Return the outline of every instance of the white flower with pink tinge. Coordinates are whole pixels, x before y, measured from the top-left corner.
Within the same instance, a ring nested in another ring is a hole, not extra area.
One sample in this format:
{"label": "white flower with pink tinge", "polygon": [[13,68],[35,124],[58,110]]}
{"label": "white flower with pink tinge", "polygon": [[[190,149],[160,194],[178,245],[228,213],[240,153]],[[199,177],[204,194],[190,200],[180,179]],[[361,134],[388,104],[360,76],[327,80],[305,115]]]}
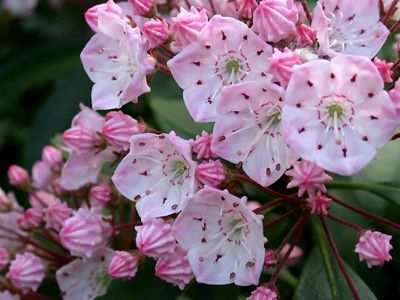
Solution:
{"label": "white flower with pink tinge", "polygon": [[389,34],[389,30],[379,21],[379,13],[378,0],[367,0],[361,1],[345,0],[323,1],[319,0],[314,10],[313,15],[312,26],[317,32],[317,39],[319,43],[319,53],[322,55],[334,56],[341,53],[348,54],[365,56],[372,59],[379,51],[385,42]]}
{"label": "white flower with pink tinge", "polygon": [[90,78],[94,83],[92,90],[92,103],[93,109],[108,109],[119,108],[127,103],[132,102],[136,103],[141,94],[151,91],[146,81],[146,75],[153,70],[155,61],[147,53],[147,47],[142,38],[138,28],[133,28],[119,17],[112,14],[100,13],[98,17],[98,33],[90,40],[81,53],[81,59],[86,72]]}
{"label": "white flower with pink tinge", "polygon": [[237,20],[217,15],[212,18],[200,33],[196,41],[185,48],[177,55],[167,63],[178,85],[184,90],[183,95],[187,109],[196,122],[206,122],[215,121],[217,114],[216,110],[220,99],[220,94],[223,87],[246,81],[265,78],[269,68],[269,59],[272,54],[272,48],[258,37],[243,23]]}
{"label": "white flower with pink tinge", "polygon": [[166,253],[161,256],[158,260],[156,264],[155,271],[156,276],[176,286],[180,289],[183,290],[188,283],[193,279],[193,273],[190,265],[188,261],[187,253],[180,247],[176,245],[174,252],[170,253]]}
{"label": "white flower with pink tinge", "polygon": [[293,164],[293,168],[284,174],[293,178],[292,179],[287,186],[288,189],[298,187],[298,197],[301,197],[307,192],[310,197],[312,197],[316,195],[318,191],[327,192],[326,188],[324,184],[327,181],[333,180],[333,178],[327,174],[326,174],[324,169],[316,165],[315,163],[303,160]]}
{"label": "white flower with pink tinge", "polygon": [[237,84],[223,90],[218,108],[218,115],[214,128],[212,146],[212,151],[221,157],[235,164],[242,163],[242,167],[245,173],[255,181],[263,186],[267,186],[277,181],[298,157],[286,145],[282,138],[281,121],[281,113],[284,100],[284,89],[269,80],[265,79],[256,81]]}
{"label": "white flower with pink tinge", "polygon": [[264,286],[261,286],[252,292],[250,296],[245,299],[248,300],[277,300],[278,298],[278,297],[277,293],[269,288]]}
{"label": "white flower with pink tinge", "polygon": [[45,266],[41,259],[32,253],[27,252],[22,254],[17,254],[15,259],[11,262],[7,276],[11,281],[14,286],[22,290],[25,294],[31,291],[36,291],[42,282],[45,276]]}
{"label": "white flower with pink tinge", "polygon": [[107,0],[107,2],[93,6],[86,11],[84,16],[87,23],[92,30],[97,32],[99,30],[98,25],[98,16],[103,13],[112,14],[118,17],[122,17],[123,15],[121,7],[112,0]]}
{"label": "white flower with pink tinge", "polygon": [[355,174],[371,161],[376,154],[378,149],[384,146],[391,138],[399,122],[393,105],[388,94],[384,89],[384,84],[381,76],[372,62],[363,56],[338,55],[330,61],[324,60],[315,60],[295,67],[286,92],[286,99],[283,109],[282,117],[283,123],[283,133],[285,141],[299,156],[306,160],[312,161],[324,169],[346,176]]}
{"label": "white flower with pink tinge", "polygon": [[382,232],[367,230],[359,239],[359,243],[356,245],[355,252],[359,254],[359,261],[366,261],[369,269],[373,266],[380,266],[392,259],[389,253],[393,247],[390,243],[392,236],[381,233]]}
{"label": "white flower with pink tinge", "polygon": [[112,178],[116,188],[119,192],[130,200],[137,201],[136,206],[138,213],[143,221],[147,221],[155,218],[169,215],[180,212],[185,204],[188,197],[192,195],[197,189],[198,185],[195,178],[195,171],[196,163],[192,160],[190,142],[177,137],[173,131],[169,134],[163,134],[159,135],[147,133],[136,135],[131,138],[131,148],[129,153],[121,162],[117,168]]}
{"label": "white flower with pink tinge", "polygon": [[247,207],[247,198],[238,198],[227,191],[221,191],[207,186],[192,197],[176,220],[173,228],[173,232],[178,242],[188,253],[189,261],[195,275],[197,282],[208,284],[227,284],[234,283],[241,286],[245,286],[253,284],[258,284],[265,256],[264,244],[266,240],[263,235],[262,216],[256,215]]}
{"label": "white flower with pink tinge", "polygon": [[111,279],[107,273],[107,269],[114,255],[114,251],[110,249],[103,249],[103,250],[90,259],[77,259],[57,270],[56,274],[56,278],[63,300],[92,300],[100,296],[105,294],[110,283]]}

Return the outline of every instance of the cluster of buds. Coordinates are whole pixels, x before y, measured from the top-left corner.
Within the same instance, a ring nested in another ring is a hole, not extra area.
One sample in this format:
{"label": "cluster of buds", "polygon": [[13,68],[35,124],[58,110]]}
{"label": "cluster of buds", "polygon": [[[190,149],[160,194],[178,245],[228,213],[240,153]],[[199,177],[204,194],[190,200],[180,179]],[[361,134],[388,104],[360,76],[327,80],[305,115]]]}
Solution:
{"label": "cluster of buds", "polygon": [[[63,135],[61,143],[43,148],[42,159],[34,164],[31,173],[16,165],[9,167],[9,184],[26,192],[31,208],[23,209],[12,194],[0,191],[0,267],[7,271],[3,286],[17,297],[35,297],[41,282],[52,278],[45,270],[56,269],[55,277],[63,299],[92,299],[105,293],[110,280],[133,280],[146,257],[156,260],[155,275],[182,290],[193,280],[203,284],[257,286],[247,299],[278,299],[279,293],[276,284],[283,266],[289,267],[301,260],[304,251],[297,245],[310,218],[317,217],[355,299],[360,299],[340,256],[326,221],[331,221],[356,231],[355,253],[370,267],[382,265],[391,260],[391,236],[341,219],[331,214],[330,207],[336,204],[400,231],[400,225],[360,209],[331,195],[327,188],[334,175],[352,176],[364,168],[393,137],[400,122],[400,60],[386,61],[375,57],[387,40],[399,28],[397,0],[379,7],[379,0],[361,1],[344,0],[335,5],[327,1],[318,1],[312,13],[306,2],[293,0],[175,1],[132,0],[118,3],[110,0],[89,9],[85,15],[87,23],[95,33],[81,53],[82,65],[93,83],[91,108],[83,106]],[[189,141],[173,132],[163,134],[117,109],[129,103],[137,103],[142,94],[150,92],[150,75],[158,71],[169,74],[183,90],[184,102],[194,122],[214,122],[213,132],[203,132]],[[266,248],[270,227],[295,215],[296,220],[277,248]],[[277,199],[259,203],[235,195],[246,193],[246,185],[250,185]],[[294,207],[274,220],[269,220],[269,212],[282,204]],[[128,239],[127,230],[136,230],[136,246],[116,242]],[[288,181],[287,193],[270,188],[273,183]],[[260,282],[262,271],[274,268],[268,282]],[[95,110],[111,110],[103,115]],[[137,212],[125,216],[126,209]]]}

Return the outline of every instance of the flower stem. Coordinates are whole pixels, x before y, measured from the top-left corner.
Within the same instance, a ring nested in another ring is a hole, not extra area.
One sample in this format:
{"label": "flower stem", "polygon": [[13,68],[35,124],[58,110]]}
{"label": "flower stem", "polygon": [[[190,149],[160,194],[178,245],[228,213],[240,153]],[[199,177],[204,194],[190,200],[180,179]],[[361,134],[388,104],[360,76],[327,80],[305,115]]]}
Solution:
{"label": "flower stem", "polygon": [[391,4],[383,17],[381,22],[386,25],[390,18],[394,13],[396,9],[396,6],[399,0],[393,0]]}
{"label": "flower stem", "polygon": [[308,21],[310,25],[312,23],[312,19],[311,14],[309,9],[308,4],[306,0],[300,0],[305,13]]}
{"label": "flower stem", "polygon": [[339,218],[335,217],[331,215],[327,215],[326,217],[331,220],[337,223],[344,225],[353,229],[358,233],[362,231],[363,229],[356,224],[353,223]]}
{"label": "flower stem", "polygon": [[129,229],[133,229],[133,227],[141,224],[141,222],[140,221],[136,221],[134,222],[125,224],[121,224],[117,226],[114,227],[114,231],[117,232]]}
{"label": "flower stem", "polygon": [[262,212],[269,208],[280,205],[281,204],[286,203],[286,200],[285,200],[281,198],[277,198],[277,199],[271,201],[265,204],[264,204],[257,208],[252,211],[257,214]]}
{"label": "flower stem", "polygon": [[269,222],[264,224],[264,229],[266,229],[275,225],[287,218],[295,214],[301,210],[300,206],[289,211],[277,218]]}

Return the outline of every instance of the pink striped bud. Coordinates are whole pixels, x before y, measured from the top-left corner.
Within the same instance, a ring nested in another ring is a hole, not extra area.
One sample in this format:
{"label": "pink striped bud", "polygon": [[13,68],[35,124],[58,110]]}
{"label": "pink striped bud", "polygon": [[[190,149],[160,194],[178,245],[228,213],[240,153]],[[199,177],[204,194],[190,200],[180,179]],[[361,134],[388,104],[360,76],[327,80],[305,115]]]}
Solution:
{"label": "pink striped bud", "polygon": [[9,167],[8,171],[8,175],[9,183],[14,186],[23,188],[28,186],[29,184],[29,175],[27,171],[23,168],[17,165],[13,165]]}
{"label": "pink striped bud", "polygon": [[[8,250],[2,247],[0,247],[0,271],[4,269],[9,263],[10,258],[10,254],[9,254]],[[1,296],[0,298],[1,300]]]}
{"label": "pink striped bud", "polygon": [[91,188],[90,193],[91,199],[92,199],[100,204],[105,205],[111,201],[112,199],[112,190],[110,186],[106,184],[101,184],[103,185],[98,185]]}
{"label": "pink striped bud", "polygon": [[138,266],[140,261],[140,255],[135,253],[131,253],[124,251],[115,251],[115,255],[112,259],[108,268],[108,275],[113,278],[128,279],[133,278],[136,274],[138,270]]}
{"label": "pink striped bud", "polygon": [[42,160],[47,164],[53,168],[57,170],[59,169],[63,160],[62,153],[60,150],[52,146],[45,146],[42,151]]}
{"label": "pink striped bud", "polygon": [[218,160],[210,160],[207,162],[203,162],[197,165],[195,173],[198,180],[204,184],[213,187],[215,187],[222,183],[225,179],[225,173],[223,164]]}
{"label": "pink striped bud", "polygon": [[152,20],[145,22],[141,29],[141,30],[143,34],[149,43],[149,47],[151,48],[155,48],[165,43],[167,40],[169,36],[169,32],[168,23],[164,20],[160,20],[150,19]]}
{"label": "pink striped bud", "polygon": [[89,129],[82,126],[74,126],[64,132],[63,137],[63,141],[68,147],[79,155],[92,151],[96,146],[100,145],[102,141],[100,136]]}
{"label": "pink striped bud", "polygon": [[256,0],[236,0],[237,8],[237,9],[239,16],[244,18],[248,19],[252,18],[253,13],[256,8],[257,8],[258,4]]}

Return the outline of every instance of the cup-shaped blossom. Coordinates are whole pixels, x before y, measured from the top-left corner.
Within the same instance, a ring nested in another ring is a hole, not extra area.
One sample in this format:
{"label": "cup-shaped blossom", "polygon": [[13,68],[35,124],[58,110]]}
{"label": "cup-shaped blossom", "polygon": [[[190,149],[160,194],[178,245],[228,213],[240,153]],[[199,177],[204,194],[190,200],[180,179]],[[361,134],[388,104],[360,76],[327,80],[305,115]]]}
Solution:
{"label": "cup-shaped blossom", "polygon": [[319,53],[322,55],[327,55],[332,57],[340,53],[365,56],[372,59],[379,51],[387,39],[389,32],[385,25],[379,22],[380,16],[378,4],[378,0],[357,1],[349,0],[342,1],[318,1],[313,13],[312,27],[317,31],[317,38],[319,45]]}
{"label": "cup-shaped blossom", "polygon": [[138,248],[144,255],[152,257],[157,258],[162,255],[168,253],[174,253],[176,246],[176,242],[174,237],[171,232],[172,228],[171,224],[160,218],[159,218],[146,222],[145,222],[140,226],[136,226],[135,229],[137,233],[136,238],[136,244]]}
{"label": "cup-shaped blossom", "polygon": [[181,248],[178,245],[173,253],[166,253],[160,257],[157,261],[155,268],[155,275],[160,278],[174,285],[183,290],[188,283],[193,279],[193,273],[190,265],[188,259],[186,251]]}
{"label": "cup-shaped blossom", "polygon": [[12,185],[18,187],[26,187],[29,183],[29,175],[26,169],[23,168],[17,165],[11,165],[8,170],[8,177],[10,185]]}
{"label": "cup-shaped blossom", "polygon": [[129,148],[130,142],[130,137],[143,131],[143,127],[132,117],[119,111],[108,112],[105,118],[105,122],[103,128],[103,134],[108,144],[112,146],[117,152],[123,151],[127,151]]}
{"label": "cup-shaped blossom", "polygon": [[10,211],[12,209],[13,205],[12,201],[4,191],[0,187],[0,211],[1,213]]}
{"label": "cup-shaped blossom", "polygon": [[43,212],[41,209],[33,208],[29,208],[24,212],[24,216],[26,223],[29,227],[30,228],[36,228],[40,226],[43,220]]}
{"label": "cup-shaped blossom", "polygon": [[302,64],[302,61],[299,56],[296,52],[292,52],[289,48],[285,48],[283,52],[276,48],[272,57],[271,64],[271,71],[273,75],[273,81],[278,82],[281,86],[286,87],[289,81],[293,71],[293,67],[296,65]]}
{"label": "cup-shaped blossom", "polygon": [[101,184],[91,188],[90,193],[90,197],[95,201],[100,204],[105,205],[111,201],[112,199],[112,190],[109,184]]}
{"label": "cup-shaped blossom", "polygon": [[145,15],[151,12],[155,7],[154,4],[155,6],[154,0],[128,0],[129,3],[132,9],[134,14],[139,15]]}
{"label": "cup-shaped blossom", "polygon": [[111,14],[100,14],[98,17],[98,31],[85,47],[81,54],[81,59],[85,70],[89,77],[94,83],[92,90],[92,105],[93,109],[108,109],[119,108],[129,102],[137,102],[140,95],[150,91],[150,89],[146,82],[146,75],[153,70],[155,60],[147,54],[147,47],[142,38],[138,28],[133,28],[122,19]]}
{"label": "cup-shaped blossom", "polygon": [[277,300],[278,298],[278,297],[277,293],[269,288],[264,286],[261,286],[256,289],[257,290],[252,291],[251,295],[250,296],[245,299],[247,300]]}
{"label": "cup-shaped blossom", "polygon": [[[10,256],[9,252],[6,248],[0,247],[0,270],[3,270],[8,264],[10,260]],[[1,300],[1,296],[0,298]]]}
{"label": "cup-shaped blossom", "polygon": [[204,132],[203,130],[201,135],[197,135],[196,138],[193,142],[193,151],[197,154],[197,158],[200,159],[210,159],[211,157],[215,157],[215,154],[211,152],[213,151],[211,149],[212,135],[205,131]]}
{"label": "cup-shaped blossom", "polygon": [[256,0],[236,0],[237,8],[238,13],[240,17],[246,18],[248,19],[252,18],[254,10],[257,8],[258,4]]}
{"label": "cup-shaped blossom", "polygon": [[295,5],[293,0],[264,0],[259,3],[259,6],[255,9],[253,17],[253,24],[252,29],[261,36],[262,39],[266,41],[277,42],[290,36],[296,34],[296,29],[295,25],[298,20],[298,13],[297,6]]}
{"label": "cup-shaped blossom", "polygon": [[384,89],[384,84],[381,76],[372,62],[363,56],[338,55],[330,61],[324,60],[315,60],[295,67],[286,92],[286,98],[282,114],[284,139],[291,149],[304,159],[314,162],[322,168],[342,175],[349,176],[356,173],[372,160],[378,149],[384,146],[391,138],[398,123],[397,114],[388,94]]}
{"label": "cup-shaped blossom", "polygon": [[381,233],[382,232],[368,230],[360,236],[358,244],[356,245],[355,252],[359,254],[359,260],[366,262],[369,268],[376,266],[380,266],[392,259],[390,255],[390,251],[393,247],[390,243],[392,236]]}
{"label": "cup-shaped blossom", "polygon": [[174,41],[172,44],[175,49],[180,50],[188,45],[193,42],[196,41],[200,31],[204,28],[208,21],[207,11],[205,9],[199,10],[192,6],[189,11],[181,7],[179,12],[176,17],[172,18],[172,22],[171,33],[174,37]]}
{"label": "cup-shaped blossom", "polygon": [[63,225],[65,220],[72,216],[73,211],[72,209],[68,207],[67,203],[57,200],[56,202],[47,207],[44,211],[44,218],[46,226],[46,228],[50,228],[59,231]]}
{"label": "cup-shaped blossom", "polygon": [[14,286],[20,289],[25,293],[27,293],[30,291],[36,291],[42,282],[45,276],[45,266],[42,260],[38,257],[31,253],[27,252],[22,254],[17,254],[15,259],[11,262],[7,276],[11,281]]}
{"label": "cup-shaped blossom", "polygon": [[85,19],[87,23],[93,31],[97,32],[99,30],[98,27],[98,19],[99,15],[104,13],[109,14],[113,14],[117,16],[122,16],[122,11],[121,7],[114,2],[114,0],[107,0],[107,2],[102,4],[96,5],[88,9],[85,13]]}
{"label": "cup-shaped blossom", "polygon": [[196,122],[206,122],[215,121],[217,114],[217,107],[220,100],[221,91],[223,87],[246,81],[265,78],[269,68],[269,59],[272,54],[272,48],[262,40],[241,21],[217,15],[211,19],[200,33],[196,40],[167,63],[175,80],[184,91],[183,96],[187,109]]}
{"label": "cup-shaped blossom", "polygon": [[289,183],[287,187],[288,189],[298,187],[298,197],[301,197],[307,192],[310,198],[316,195],[318,191],[325,193],[327,192],[325,185],[325,182],[333,179],[332,177],[325,173],[325,170],[314,163],[307,161],[303,160],[297,162],[293,164],[293,168],[285,173],[288,176],[292,177],[292,179]]}
{"label": "cup-shaped blossom", "polygon": [[133,278],[136,274],[138,270],[138,266],[140,261],[140,257],[137,253],[133,253],[124,251],[116,251],[108,267],[108,275],[113,278],[125,279],[129,279]]}
{"label": "cup-shaped blossom", "polygon": [[161,45],[167,41],[169,37],[169,31],[168,24],[165,19],[161,20],[157,19],[152,19],[146,22],[145,22],[141,28],[141,31],[149,43],[149,48],[155,48]]}
{"label": "cup-shaped blossom", "polygon": [[138,213],[143,221],[147,221],[155,218],[169,215],[180,212],[185,204],[188,197],[192,195],[197,189],[197,183],[194,175],[196,164],[191,158],[190,142],[177,137],[173,131],[169,134],[163,134],[159,135],[147,133],[136,135],[131,138],[131,146],[129,154],[123,159],[117,168],[112,178],[116,188],[123,195],[131,200],[137,201],[136,206]]}
{"label": "cup-shaped blossom", "polygon": [[388,62],[384,60],[381,60],[377,57],[375,57],[373,61],[375,65],[382,77],[385,83],[389,83],[393,82],[392,75],[393,77],[393,73],[392,68],[394,64],[395,63]]}
{"label": "cup-shaped blossom", "polygon": [[221,162],[220,160],[210,160],[201,163],[196,167],[196,171],[195,173],[198,180],[205,185],[212,186],[210,187],[215,187],[222,183],[225,179],[225,173],[224,166]]}
{"label": "cup-shaped blossom", "polygon": [[308,198],[307,200],[307,204],[311,211],[311,214],[320,215],[328,215],[328,212],[330,208],[331,202],[332,200],[328,197],[324,195],[319,192],[319,193],[315,195]]}
{"label": "cup-shaped blossom", "polygon": [[102,221],[99,216],[85,208],[81,208],[72,216],[64,221],[60,234],[60,239],[63,246],[71,252],[71,254],[76,256],[90,258],[106,245],[111,230],[109,225]]}
{"label": "cup-shaped blossom", "polygon": [[241,163],[244,172],[255,181],[264,186],[268,186],[278,180],[298,157],[288,148],[282,137],[282,121],[281,113],[284,100],[284,89],[264,78],[264,80],[241,83],[228,87],[223,90],[218,108],[218,115],[213,132],[212,151],[221,157],[235,164]]}
{"label": "cup-shaped blossom", "polygon": [[176,220],[173,227],[174,235],[181,247],[188,252],[188,258],[197,282],[208,284],[227,284],[234,283],[238,285],[245,286],[253,284],[257,285],[262,271],[265,254],[264,244],[266,240],[263,234],[262,216],[256,215],[247,207],[246,198],[238,198],[227,191],[222,191],[207,186],[192,197]]}

